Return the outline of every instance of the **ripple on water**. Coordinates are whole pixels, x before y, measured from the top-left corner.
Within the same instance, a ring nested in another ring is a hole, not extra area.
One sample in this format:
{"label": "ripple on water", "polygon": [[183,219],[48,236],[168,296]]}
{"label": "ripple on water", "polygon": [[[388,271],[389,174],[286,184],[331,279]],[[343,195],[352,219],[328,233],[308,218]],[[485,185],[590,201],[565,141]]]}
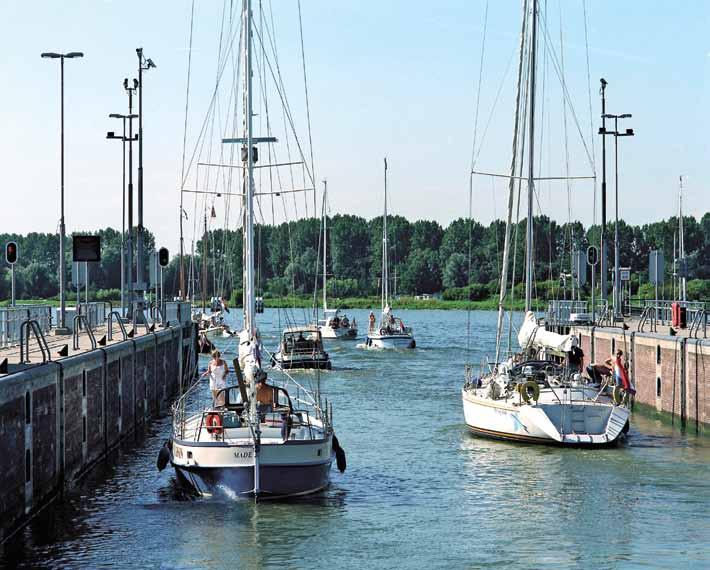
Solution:
{"label": "ripple on water", "polygon": [[[328,343],[335,370],[325,373],[295,373],[297,381],[314,386],[319,380],[323,396],[333,403],[337,433],[349,461],[345,475],[333,470],[331,487],[320,494],[286,502],[235,500],[226,495],[195,499],[183,491],[170,470],[155,471],[155,457],[170,428],[170,418],[161,418],[145,436],[126,446],[66,496],[62,503],[47,510],[1,554],[0,565],[28,567],[289,568],[400,568],[512,568],[709,567],[710,521],[706,511],[710,500],[710,444],[707,439],[682,434],[664,423],[635,415],[628,442],[610,450],[569,450],[495,442],[470,436],[464,425],[460,397],[464,361],[479,363],[494,350],[495,313],[472,312],[470,353],[466,351],[467,313],[452,311],[400,311],[406,323],[415,326],[417,350],[391,352],[358,350],[356,342]],[[263,338],[272,349],[278,340],[277,313],[268,309],[262,327]],[[217,339],[217,346],[235,351],[234,339]],[[360,323],[367,322],[367,311],[349,311]]]}

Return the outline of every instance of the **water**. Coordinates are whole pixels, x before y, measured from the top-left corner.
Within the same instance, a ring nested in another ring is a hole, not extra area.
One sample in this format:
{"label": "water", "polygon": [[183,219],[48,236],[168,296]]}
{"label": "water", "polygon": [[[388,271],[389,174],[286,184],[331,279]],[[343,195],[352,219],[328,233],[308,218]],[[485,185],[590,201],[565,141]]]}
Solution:
{"label": "water", "polygon": [[[469,436],[463,423],[460,397],[466,341],[466,312],[398,311],[407,325],[414,326],[418,349],[409,352],[387,353],[359,350],[354,342],[328,345],[336,369],[321,376],[322,391],[334,405],[336,432],[347,453],[348,469],[343,475],[333,469],[331,487],[322,494],[290,502],[254,502],[221,498],[191,500],[183,495],[170,468],[158,474],[154,463],[160,445],[169,433],[169,417],[154,423],[150,432],[122,450],[56,506],[49,509],[0,553],[0,565],[27,567],[226,568],[633,568],[710,567],[710,438],[685,435],[665,423],[635,414],[628,443],[611,450],[571,450],[493,442]],[[495,313],[472,313],[472,343],[475,363],[492,350]],[[268,311],[261,322],[267,346],[274,347],[278,323],[275,311]],[[367,311],[352,311],[362,326],[367,322]],[[296,377],[314,381],[315,373],[302,373]]]}

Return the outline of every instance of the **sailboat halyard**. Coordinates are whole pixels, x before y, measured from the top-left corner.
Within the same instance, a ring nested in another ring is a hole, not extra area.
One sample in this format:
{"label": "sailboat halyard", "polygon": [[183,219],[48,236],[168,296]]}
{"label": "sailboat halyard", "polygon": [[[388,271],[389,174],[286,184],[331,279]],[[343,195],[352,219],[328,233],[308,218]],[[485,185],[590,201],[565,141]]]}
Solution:
{"label": "sailboat halyard", "polygon": [[[576,337],[549,332],[538,324],[532,311],[533,262],[534,153],[535,81],[538,0],[523,0],[523,19],[521,31],[513,147],[509,184],[508,211],[496,337],[496,360],[491,372],[475,378],[468,366],[462,393],[463,410],[466,423],[472,432],[478,435],[514,441],[572,446],[612,446],[628,428],[629,414],[626,396],[618,387],[614,388],[613,397],[609,397],[607,383],[596,385],[581,376],[581,356]],[[528,177],[525,282],[525,300],[526,318],[517,337],[523,350],[502,362],[500,351],[506,289],[514,188],[516,179],[516,162],[525,44],[529,37],[528,99]]]}
{"label": "sailboat halyard", "polygon": [[338,309],[329,309],[327,302],[327,246],[328,242],[327,211],[327,180],[323,180],[324,185],[322,206],[323,245],[322,286],[323,319],[318,322],[318,328],[323,339],[356,339],[358,330],[355,319],[350,320],[347,316]]}
{"label": "sailboat halyard", "polygon": [[393,314],[389,292],[389,284],[388,239],[387,220],[388,216],[387,205],[387,177],[388,165],[386,157],[384,163],[384,196],[382,250],[381,304],[381,313],[379,323],[371,318],[365,348],[378,349],[400,349],[415,348],[416,344],[413,335],[413,329],[405,325],[402,320]]}
{"label": "sailboat halyard", "polygon": [[328,485],[332,460],[336,459],[340,470],[345,469],[345,457],[333,432],[332,407],[321,406],[319,394],[315,396],[289,376],[287,385],[296,385],[296,395],[289,394],[284,385],[265,384],[266,374],[262,367],[260,336],[255,317],[256,301],[254,218],[254,163],[257,144],[275,142],[273,137],[257,137],[253,136],[252,73],[252,23],[251,0],[244,0],[242,10],[243,43],[245,82],[245,137],[222,140],[226,143],[242,144],[242,165],[244,176],[243,208],[244,238],[244,327],[239,336],[239,357],[233,361],[238,385],[221,390],[207,406],[201,405],[198,394],[199,380],[173,405],[173,433],[169,446],[170,460],[179,478],[201,494],[210,494],[221,488],[228,496],[248,496],[272,498],[305,494],[318,491]]}

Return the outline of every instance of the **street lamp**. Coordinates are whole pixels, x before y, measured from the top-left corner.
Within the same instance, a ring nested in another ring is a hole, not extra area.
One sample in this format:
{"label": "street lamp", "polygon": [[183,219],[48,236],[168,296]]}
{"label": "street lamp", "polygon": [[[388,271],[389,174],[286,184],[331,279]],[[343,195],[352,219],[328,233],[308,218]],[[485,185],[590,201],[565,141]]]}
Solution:
{"label": "street lamp", "polygon": [[65,244],[64,190],[64,60],[84,57],[82,52],[69,52],[64,54],[52,52],[43,52],[40,57],[50,59],[60,59],[60,146],[61,150],[60,159],[61,164],[60,169],[60,208],[59,273],[60,297],[60,304],[59,325],[55,331],[58,334],[68,334],[69,332],[66,326],[65,258],[64,256]]}
{"label": "street lamp", "polygon": [[631,118],[632,114],[621,114],[617,115],[604,113],[602,119],[614,119],[614,131],[609,131],[603,126],[599,129],[599,133],[602,137],[609,136],[614,136],[615,150],[615,228],[614,245],[615,257],[614,276],[613,293],[614,317],[617,318],[621,316],[621,298],[620,275],[620,258],[619,225],[618,190],[618,137],[634,136],[634,130],[628,127],[624,132],[620,132],[618,128],[618,119],[624,119]]}
{"label": "street lamp", "polygon": [[138,59],[138,78],[137,85],[139,89],[138,94],[139,99],[138,104],[138,184],[138,215],[137,238],[137,270],[136,279],[139,288],[143,291],[145,287],[143,278],[144,266],[144,235],[143,212],[143,141],[142,118],[143,71],[157,67],[151,58],[144,58],[143,47],[135,49]]}
{"label": "street lamp", "polygon": [[[121,314],[125,317],[125,295],[124,291],[125,283],[125,246],[126,188],[126,143],[129,139],[126,135],[126,120],[131,121],[138,116],[134,114],[127,115],[115,113],[111,113],[108,118],[113,118],[122,119],[123,125],[123,129],[122,136],[118,136],[113,132],[107,132],[107,139],[122,140],[122,222],[121,245],[121,258],[120,262],[121,274]],[[136,138],[130,140],[136,140]]]}

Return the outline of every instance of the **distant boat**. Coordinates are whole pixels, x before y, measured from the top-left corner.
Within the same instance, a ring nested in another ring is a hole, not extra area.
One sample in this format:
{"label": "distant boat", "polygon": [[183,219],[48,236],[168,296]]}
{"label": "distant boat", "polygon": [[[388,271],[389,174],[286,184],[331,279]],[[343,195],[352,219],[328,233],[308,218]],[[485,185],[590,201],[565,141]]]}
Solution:
{"label": "distant boat", "polygon": [[[475,378],[470,366],[466,366],[466,380],[461,392],[465,423],[475,435],[527,443],[541,443],[568,446],[600,447],[614,445],[629,428],[628,391],[608,380],[600,383],[582,376],[581,369],[583,354],[579,348],[577,336],[554,334],[537,322],[531,307],[533,279],[533,227],[534,172],[535,62],[538,1],[532,0],[532,11],[528,15],[528,3],[524,2],[518,73],[518,103],[514,124],[514,150],[509,183],[508,220],[505,237],[496,341],[496,355],[492,370]],[[528,107],[528,206],[526,250],[526,317],[518,335],[521,351],[500,362],[500,347],[504,310],[513,202],[512,193],[515,187],[518,132],[520,109],[526,105],[520,102],[525,41],[529,32]],[[620,360],[615,364],[619,375],[625,374]]]}
{"label": "distant boat", "polygon": [[327,339],[342,339],[351,340],[356,338],[358,331],[357,324],[354,318],[351,321],[346,314],[337,309],[328,309],[327,300],[327,210],[327,181],[324,180],[323,205],[323,211],[322,215],[323,223],[323,273],[322,278],[323,300],[323,318],[318,321],[318,327],[322,338]]}
{"label": "distant boat", "polygon": [[272,364],[286,370],[295,369],[325,369],[330,370],[332,366],[328,353],[324,349],[321,334],[319,328],[314,326],[296,326],[287,328],[283,331],[279,348],[272,358]]}
{"label": "distant boat", "polygon": [[365,347],[371,349],[410,349],[416,346],[412,328],[405,325],[401,318],[395,316],[392,309],[389,294],[388,240],[387,227],[387,159],[384,158],[384,197],[382,267],[381,292],[381,313],[379,323],[371,312]]}

